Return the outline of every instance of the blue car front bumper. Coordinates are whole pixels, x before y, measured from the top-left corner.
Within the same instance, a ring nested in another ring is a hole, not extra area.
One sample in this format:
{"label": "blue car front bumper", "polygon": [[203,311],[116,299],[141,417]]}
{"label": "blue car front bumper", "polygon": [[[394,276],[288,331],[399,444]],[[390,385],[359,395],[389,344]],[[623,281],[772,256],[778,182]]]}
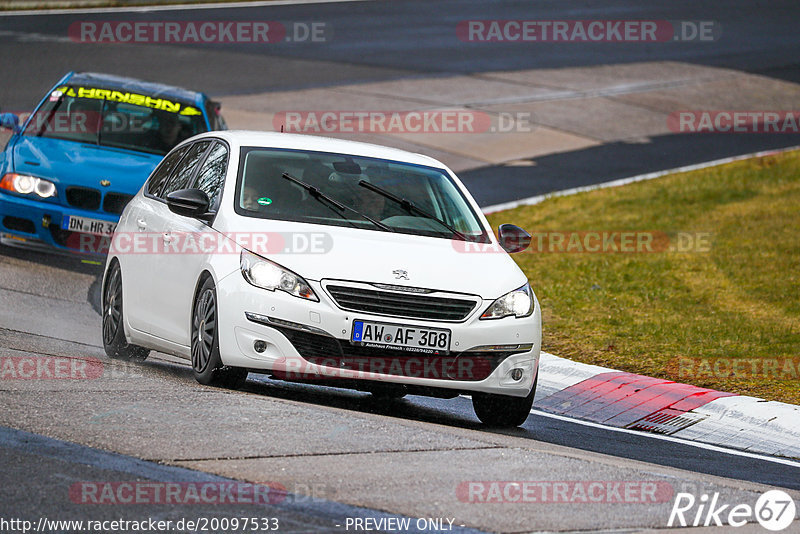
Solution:
{"label": "blue car front bumper", "polygon": [[105,254],[110,237],[103,237],[69,231],[61,228],[62,223],[67,216],[76,216],[117,223],[119,215],[96,211],[84,210],[51,202],[39,201],[0,192],[0,237],[4,244],[24,246],[35,248],[54,248],[64,251],[88,254]]}

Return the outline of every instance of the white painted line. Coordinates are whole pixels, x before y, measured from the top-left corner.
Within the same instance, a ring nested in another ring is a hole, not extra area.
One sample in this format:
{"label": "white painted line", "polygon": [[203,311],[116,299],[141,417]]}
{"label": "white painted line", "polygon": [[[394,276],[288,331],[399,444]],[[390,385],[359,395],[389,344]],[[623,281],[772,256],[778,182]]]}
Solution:
{"label": "white painted line", "polygon": [[761,157],[800,149],[800,145],[779,149],[769,150],[724,158],[707,162],[685,166],[673,169],[649,173],[602,183],[568,189],[485,207],[481,212],[487,214],[523,206],[538,204],[549,198],[566,196],[582,192],[625,185],[636,182],[662,177],[666,175],[697,170],[756,157]]}
{"label": "white painted line", "polygon": [[593,422],[570,418],[565,416],[545,412],[534,408],[530,413],[549,418],[615,432],[623,433],[682,444],[716,452],[754,459],[800,468],[800,463],[792,460],[747,452],[694,441],[687,440],[670,436],[608,426]]}
{"label": "white painted line", "polygon": [[32,32],[23,32],[0,30],[0,37],[8,37],[14,39],[19,42],[62,42],[67,43],[74,42],[68,36],[51,35]]}
{"label": "white painted line", "polygon": [[22,16],[66,14],[103,13],[135,12],[170,11],[186,11],[206,9],[241,8],[311,4],[354,2],[367,0],[264,0],[251,2],[225,2],[201,4],[180,4],[141,6],[119,7],[77,8],[67,8],[9,11],[0,11],[0,16]]}

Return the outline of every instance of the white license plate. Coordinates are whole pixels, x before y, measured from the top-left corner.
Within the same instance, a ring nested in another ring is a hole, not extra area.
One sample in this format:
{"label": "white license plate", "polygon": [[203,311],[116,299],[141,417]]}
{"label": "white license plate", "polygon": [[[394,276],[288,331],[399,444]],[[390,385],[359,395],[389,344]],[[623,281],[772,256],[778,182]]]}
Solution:
{"label": "white license plate", "polygon": [[351,338],[351,342],[363,346],[432,354],[445,354],[449,353],[451,334],[450,330],[416,326],[395,324],[358,320],[354,320]]}
{"label": "white license plate", "polygon": [[61,228],[65,230],[104,236],[108,236],[114,233],[117,223],[94,219],[75,216],[65,216],[62,220]]}

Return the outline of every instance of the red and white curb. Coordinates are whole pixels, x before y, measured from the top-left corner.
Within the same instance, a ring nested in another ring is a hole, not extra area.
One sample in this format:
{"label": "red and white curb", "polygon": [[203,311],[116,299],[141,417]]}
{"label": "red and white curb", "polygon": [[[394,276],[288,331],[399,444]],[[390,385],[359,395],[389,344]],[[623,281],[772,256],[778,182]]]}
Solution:
{"label": "red and white curb", "polygon": [[[572,361],[542,352],[534,410],[556,417],[582,421],[587,424],[636,431],[646,431],[716,447],[795,460],[800,458],[800,406],[718,391]],[[693,165],[540,195],[483,208],[485,214],[527,205],[537,204],[551,197],[565,196],[596,189],[620,186],[661,177],[670,174],[695,170],[756,157],[762,157],[800,149],[800,145],[730,157]]]}
{"label": "red and white curb", "polygon": [[653,378],[572,361],[546,353],[541,353],[538,385],[534,406],[536,410],[611,427],[647,431],[692,441],[760,454],[800,460],[800,406],[737,395],[661,379]]}

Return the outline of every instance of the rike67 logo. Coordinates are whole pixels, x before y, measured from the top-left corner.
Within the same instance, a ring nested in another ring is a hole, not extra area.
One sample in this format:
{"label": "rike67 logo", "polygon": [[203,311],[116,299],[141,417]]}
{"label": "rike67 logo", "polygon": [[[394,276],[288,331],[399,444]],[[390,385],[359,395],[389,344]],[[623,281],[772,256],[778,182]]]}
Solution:
{"label": "rike67 logo", "polygon": [[669,527],[678,526],[682,527],[693,526],[720,526],[726,524],[732,527],[740,527],[755,520],[764,528],[771,531],[783,531],[794,521],[796,513],[796,506],[794,501],[786,492],[779,490],[770,490],[761,495],[753,507],[749,504],[739,504],[733,505],[721,502],[719,493],[715,492],[712,496],[703,493],[698,500],[692,493],[681,492],[676,495],[667,525]]}

